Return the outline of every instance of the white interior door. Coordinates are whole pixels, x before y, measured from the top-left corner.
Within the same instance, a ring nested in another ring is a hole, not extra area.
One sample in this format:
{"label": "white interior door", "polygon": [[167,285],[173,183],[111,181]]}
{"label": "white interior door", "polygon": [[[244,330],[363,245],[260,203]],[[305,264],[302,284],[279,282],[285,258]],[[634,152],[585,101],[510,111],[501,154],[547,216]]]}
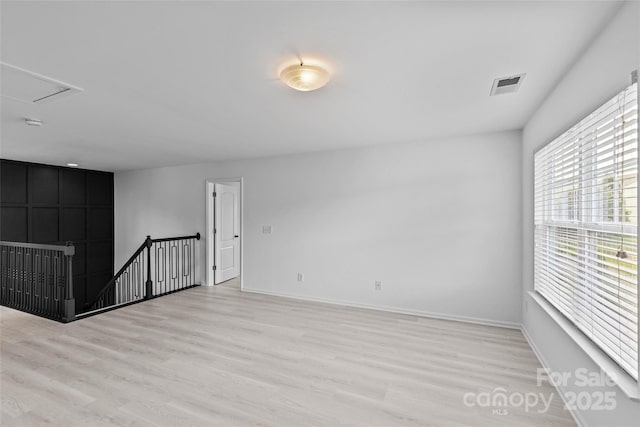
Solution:
{"label": "white interior door", "polygon": [[214,211],[214,240],[215,244],[214,253],[214,283],[217,284],[236,277],[240,275],[240,223],[239,200],[239,186],[232,184],[223,184],[215,183]]}

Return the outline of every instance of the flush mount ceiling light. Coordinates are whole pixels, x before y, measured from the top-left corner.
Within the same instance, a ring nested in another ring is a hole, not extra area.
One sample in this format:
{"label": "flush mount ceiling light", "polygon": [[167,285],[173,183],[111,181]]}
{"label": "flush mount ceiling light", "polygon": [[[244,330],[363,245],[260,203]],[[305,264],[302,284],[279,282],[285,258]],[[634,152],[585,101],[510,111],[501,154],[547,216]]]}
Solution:
{"label": "flush mount ceiling light", "polygon": [[76,163],[67,163],[67,166],[72,167],[77,167],[80,165]]}
{"label": "flush mount ceiling light", "polygon": [[330,76],[328,71],[320,66],[316,65],[310,65],[299,62],[301,63],[289,66],[283,69],[280,74],[280,79],[291,88],[301,91],[310,91],[318,89],[327,84]]}

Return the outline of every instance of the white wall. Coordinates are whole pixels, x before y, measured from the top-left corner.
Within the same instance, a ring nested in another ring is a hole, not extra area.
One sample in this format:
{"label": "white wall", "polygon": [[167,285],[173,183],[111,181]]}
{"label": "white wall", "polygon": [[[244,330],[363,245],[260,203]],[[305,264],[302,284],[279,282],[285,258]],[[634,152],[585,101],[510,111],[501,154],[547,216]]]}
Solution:
{"label": "white wall", "polygon": [[[521,279],[521,132],[507,132],[445,140],[241,161],[122,172],[116,173],[116,264],[122,263],[145,236],[168,236],[205,230],[204,179],[242,176],[244,180],[244,287],[250,290],[421,313],[438,313],[453,317],[478,319],[499,323],[520,323]],[[262,225],[273,225],[273,235],[262,234]],[[382,280],[382,291],[374,291],[374,280]],[[297,272],[305,273],[305,282],[297,282]]]}
{"label": "white wall", "polygon": [[[640,66],[640,2],[629,2],[623,6],[619,13],[565,76],[526,125],[523,134],[523,291],[524,305],[523,324],[533,342],[552,370],[573,372],[577,368],[584,367],[592,371],[599,370],[592,362],[528,295],[533,288],[533,154],[535,150],[566,130],[630,83],[630,72]],[[613,411],[581,411],[579,416],[586,425],[601,426],[615,426],[630,425],[640,419],[640,402],[632,402],[618,388],[612,388],[617,394],[617,409]]]}

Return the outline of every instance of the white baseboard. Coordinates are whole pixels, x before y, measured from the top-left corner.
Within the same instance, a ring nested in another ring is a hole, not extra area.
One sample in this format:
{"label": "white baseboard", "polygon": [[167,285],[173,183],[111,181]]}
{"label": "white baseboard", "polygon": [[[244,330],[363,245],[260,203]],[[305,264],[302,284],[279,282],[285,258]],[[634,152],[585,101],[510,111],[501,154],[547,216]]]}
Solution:
{"label": "white baseboard", "polygon": [[279,292],[245,288],[241,289],[244,292],[268,295],[312,302],[317,302],[350,307],[368,309],[401,314],[405,314],[437,319],[457,321],[513,329],[521,329],[521,325],[518,323],[471,317],[453,315],[394,307],[390,306],[382,306],[357,303],[353,302],[316,297],[302,296]]}
{"label": "white baseboard", "polygon": [[[546,370],[551,371],[551,369],[545,360],[541,353],[523,325],[521,325],[521,330],[525,339],[531,348],[541,364]],[[587,425],[579,412],[570,408],[570,412],[574,420],[578,426],[583,427]],[[556,391],[557,389],[559,395],[565,404],[567,403],[565,397],[564,391],[562,387],[556,386]]]}

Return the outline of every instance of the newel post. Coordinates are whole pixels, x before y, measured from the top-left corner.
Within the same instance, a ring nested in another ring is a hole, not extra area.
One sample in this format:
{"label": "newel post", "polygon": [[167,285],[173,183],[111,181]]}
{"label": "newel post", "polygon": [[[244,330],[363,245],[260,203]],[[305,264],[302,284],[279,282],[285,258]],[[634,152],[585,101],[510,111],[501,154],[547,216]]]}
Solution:
{"label": "newel post", "polygon": [[64,251],[67,265],[66,274],[64,309],[63,321],[70,322],[75,320],[75,301],[73,293],[73,271],[72,267],[73,263],[73,257],[75,254],[75,247],[72,242],[68,241]]}
{"label": "newel post", "polygon": [[145,299],[150,299],[153,295],[153,283],[151,279],[151,248],[153,243],[151,237],[147,236],[146,240],[147,254],[147,275],[146,286]]}

